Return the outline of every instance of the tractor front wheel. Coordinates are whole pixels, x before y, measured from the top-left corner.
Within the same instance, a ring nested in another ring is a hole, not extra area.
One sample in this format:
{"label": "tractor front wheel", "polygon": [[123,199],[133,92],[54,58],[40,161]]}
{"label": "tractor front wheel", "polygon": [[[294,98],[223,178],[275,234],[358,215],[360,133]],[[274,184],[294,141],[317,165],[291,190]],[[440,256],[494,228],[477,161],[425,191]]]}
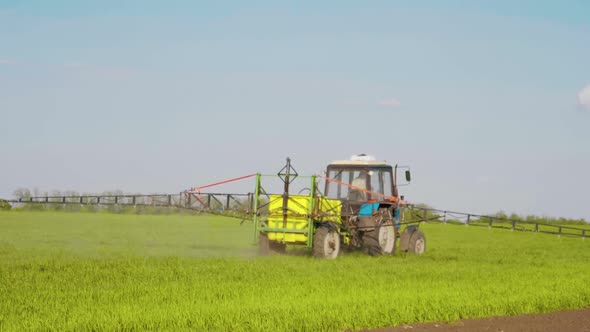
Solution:
{"label": "tractor front wheel", "polygon": [[426,249],[426,240],[425,236],[421,231],[417,230],[410,237],[408,243],[408,252],[416,254],[420,254],[419,255],[424,253]]}
{"label": "tractor front wheel", "polygon": [[340,249],[340,234],[335,230],[327,227],[321,226],[316,229],[313,239],[313,254],[315,257],[322,258],[335,259],[339,255]]}

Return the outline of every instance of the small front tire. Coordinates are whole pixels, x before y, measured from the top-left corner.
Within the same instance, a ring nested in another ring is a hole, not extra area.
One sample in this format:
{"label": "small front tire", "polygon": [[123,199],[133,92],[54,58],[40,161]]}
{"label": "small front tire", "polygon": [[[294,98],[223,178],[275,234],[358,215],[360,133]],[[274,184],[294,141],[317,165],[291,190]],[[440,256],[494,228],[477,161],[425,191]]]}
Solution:
{"label": "small front tire", "polygon": [[339,233],[335,230],[324,226],[319,226],[316,230],[314,234],[313,241],[313,253],[314,257],[331,259],[335,259],[339,255],[340,249],[340,237]]}
{"label": "small front tire", "polygon": [[424,253],[426,250],[426,240],[425,236],[421,231],[417,230],[411,236],[408,243],[408,252],[420,255]]}

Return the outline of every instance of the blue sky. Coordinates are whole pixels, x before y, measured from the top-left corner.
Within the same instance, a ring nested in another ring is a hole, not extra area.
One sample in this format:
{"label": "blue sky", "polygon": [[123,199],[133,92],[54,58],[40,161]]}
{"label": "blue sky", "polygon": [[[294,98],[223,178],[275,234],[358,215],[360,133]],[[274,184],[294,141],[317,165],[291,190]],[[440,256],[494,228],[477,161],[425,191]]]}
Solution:
{"label": "blue sky", "polygon": [[[412,167],[414,182],[403,190],[412,202],[424,202],[441,209],[489,213],[499,211],[590,219],[587,189],[590,185],[590,88],[590,36],[590,1],[340,1],[254,2],[184,1],[1,1],[0,12],[0,197],[9,197],[17,187],[95,192],[118,189],[128,192],[176,192],[194,186],[258,171],[269,173],[279,169],[288,155],[301,173],[320,173],[328,162],[360,152]],[[250,190],[249,183],[219,190]]]}

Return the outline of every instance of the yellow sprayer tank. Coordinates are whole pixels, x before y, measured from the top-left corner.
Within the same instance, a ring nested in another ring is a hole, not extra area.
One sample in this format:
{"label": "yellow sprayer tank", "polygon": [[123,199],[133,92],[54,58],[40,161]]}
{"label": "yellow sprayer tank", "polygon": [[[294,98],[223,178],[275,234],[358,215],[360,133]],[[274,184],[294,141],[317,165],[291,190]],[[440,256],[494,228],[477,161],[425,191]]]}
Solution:
{"label": "yellow sprayer tank", "polygon": [[[288,201],[287,223],[283,222],[283,197],[280,195],[271,195],[269,205],[268,227],[280,229],[305,231],[305,233],[293,233],[278,231],[274,232],[270,231],[267,233],[269,240],[287,243],[306,243],[308,240],[307,233],[310,222],[310,205],[313,198],[306,195],[290,195]],[[313,213],[313,220],[320,222],[333,222],[340,223],[341,208],[342,204],[340,200],[330,199],[322,197],[315,198]]]}

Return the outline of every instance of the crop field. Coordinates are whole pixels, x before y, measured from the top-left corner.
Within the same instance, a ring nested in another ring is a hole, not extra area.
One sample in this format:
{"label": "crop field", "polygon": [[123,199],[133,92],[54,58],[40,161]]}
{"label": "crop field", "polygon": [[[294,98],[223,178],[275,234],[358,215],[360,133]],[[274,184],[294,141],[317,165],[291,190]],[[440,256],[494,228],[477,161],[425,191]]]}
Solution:
{"label": "crop field", "polygon": [[445,224],[426,224],[421,226],[427,237],[427,252],[421,256],[398,254],[394,256],[369,257],[359,253],[347,253],[335,260],[314,259],[298,248],[282,256],[256,257],[251,223],[222,217],[181,215],[145,215],[89,213],[21,212],[0,212],[0,331],[40,330],[78,331],[83,330],[172,330],[269,331],[316,330],[335,331],[383,327],[415,322],[452,321],[457,319],[544,312],[590,307],[590,240],[524,232]]}

